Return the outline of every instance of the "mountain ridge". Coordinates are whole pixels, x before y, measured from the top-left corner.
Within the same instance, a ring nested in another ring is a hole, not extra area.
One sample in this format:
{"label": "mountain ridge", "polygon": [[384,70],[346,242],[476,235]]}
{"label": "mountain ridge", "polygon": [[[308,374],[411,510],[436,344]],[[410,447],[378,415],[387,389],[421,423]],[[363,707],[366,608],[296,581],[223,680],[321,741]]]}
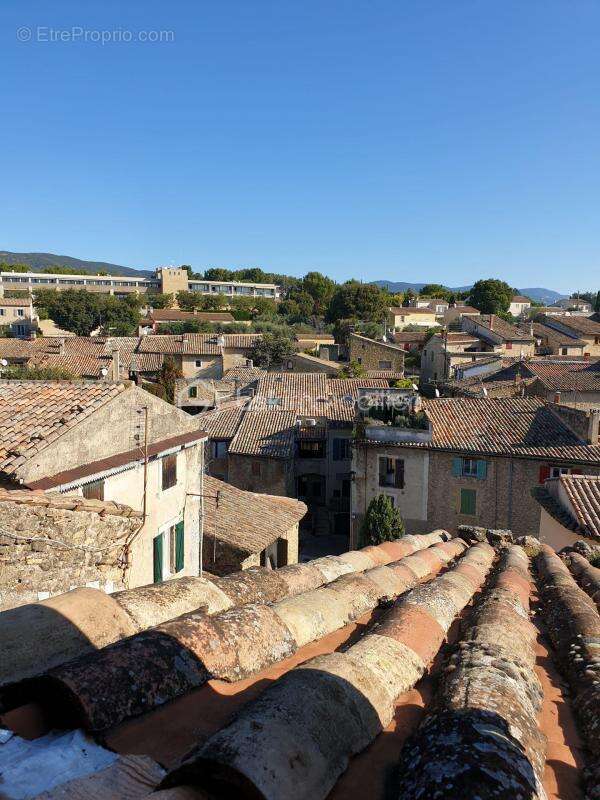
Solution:
{"label": "mountain ridge", "polygon": [[[535,301],[550,305],[561,299],[568,297],[568,295],[562,294],[553,290],[542,287],[529,287],[516,289],[519,293]],[[371,282],[378,286],[394,293],[404,292],[410,289],[419,292],[428,282],[397,282],[385,280],[379,280]],[[458,292],[465,292],[471,289],[472,284],[467,286],[451,287],[447,287],[449,291]]]}
{"label": "mountain ridge", "polygon": [[97,274],[100,270],[112,275],[145,277],[151,275],[152,271],[132,268],[106,262],[86,260],[64,255],[37,252],[23,253],[18,253],[10,251],[0,251],[0,261],[10,265],[19,264],[25,264],[31,267],[31,271],[40,271],[46,268],[56,266],[63,266],[78,270],[82,273]]}

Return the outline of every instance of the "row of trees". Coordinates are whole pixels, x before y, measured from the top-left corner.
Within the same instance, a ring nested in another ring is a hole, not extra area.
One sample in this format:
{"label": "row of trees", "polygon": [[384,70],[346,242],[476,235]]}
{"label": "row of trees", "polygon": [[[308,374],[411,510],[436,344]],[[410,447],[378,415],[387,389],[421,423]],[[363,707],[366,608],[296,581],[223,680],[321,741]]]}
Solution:
{"label": "row of trees", "polygon": [[60,327],[81,336],[89,336],[91,332],[99,328],[104,333],[119,336],[127,336],[136,333],[140,318],[141,298],[134,293],[122,299],[106,294],[94,293],[83,290],[68,290],[64,291],[46,290],[37,290],[35,294],[35,305],[41,319],[50,318]]}

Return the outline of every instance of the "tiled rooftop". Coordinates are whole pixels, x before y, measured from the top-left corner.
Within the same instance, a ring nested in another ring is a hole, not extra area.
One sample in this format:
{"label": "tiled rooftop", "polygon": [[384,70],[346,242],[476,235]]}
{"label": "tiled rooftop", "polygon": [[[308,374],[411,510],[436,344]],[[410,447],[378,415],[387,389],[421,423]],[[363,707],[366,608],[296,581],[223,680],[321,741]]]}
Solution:
{"label": "tiled rooftop", "polygon": [[199,427],[206,432],[211,439],[232,439],[238,428],[245,411],[246,401],[233,408],[221,408],[203,413],[197,416]]}
{"label": "tiled rooftop", "polygon": [[[261,494],[245,491],[205,474],[203,492],[209,499],[205,501],[204,533],[206,544],[206,567],[211,572],[210,555],[213,538],[219,543],[224,543],[245,556],[260,552],[285,534],[305,516],[307,509],[305,504],[292,498]],[[218,492],[219,497],[217,506],[216,496]]]}
{"label": "tiled rooftop", "polygon": [[[180,335],[149,335],[141,338],[138,348],[139,353],[153,353],[199,355],[220,355],[223,349],[218,343],[219,334],[206,334],[191,333]],[[261,338],[262,334],[223,334],[224,344],[225,349],[232,348],[238,349],[250,348],[257,339]]]}
{"label": "tiled rooftop", "polygon": [[229,454],[254,455],[264,457],[280,459],[289,459],[293,457],[294,441],[294,427],[297,413],[287,410],[270,409],[257,411],[249,409],[242,417],[238,428],[229,447]]}
{"label": "tiled rooftop", "polygon": [[582,535],[600,540],[600,476],[578,475],[560,475],[559,484],[563,488],[573,510],[577,525]]}
{"label": "tiled rooftop", "polygon": [[540,321],[550,326],[555,322],[567,328],[572,331],[575,338],[582,336],[588,337],[591,336],[600,336],[600,323],[591,317],[582,316],[560,315],[547,315],[549,316],[540,315]]}
{"label": "tiled rooftop", "polygon": [[505,341],[516,341],[520,342],[533,340],[528,326],[524,327],[513,325],[500,317],[496,315],[482,315],[473,321],[478,325],[487,328],[495,334],[499,336]]}
{"label": "tiled rooftop", "polygon": [[591,392],[596,393],[600,392],[600,359],[585,361],[577,361],[531,360],[526,362],[525,368],[532,376],[537,377],[544,386],[550,391]]}
{"label": "tiled rooftop", "polygon": [[0,472],[11,475],[36,453],[128,388],[126,384],[105,382],[0,381]]}
{"label": "tiled rooftop", "polygon": [[12,298],[0,296],[0,306],[5,307],[24,307],[29,308],[31,304],[31,298]]}
{"label": "tiled rooftop", "polygon": [[534,336],[543,340],[548,340],[549,343],[557,347],[564,346],[572,347],[578,345],[584,346],[585,342],[581,340],[577,339],[540,322],[533,322],[533,328]]}
{"label": "tiled rooftop", "polygon": [[[435,536],[413,537],[303,565],[216,579],[214,595],[247,587],[260,576],[296,589],[207,613],[189,612],[46,671],[46,678],[3,690],[2,701],[14,708],[3,715],[2,725],[35,739],[54,725],[68,729],[81,724],[119,756],[138,754],[157,760],[168,772],[159,786],[160,773],[138,765],[135,796],[168,800],[246,798],[313,800],[364,800],[495,797],[534,800],[583,800],[585,778],[590,799],[598,782],[600,694],[594,643],[600,635],[600,620],[592,599],[577,586],[564,564],[545,548],[535,560],[536,581],[544,603],[530,603],[536,590],[527,555],[518,545],[496,553],[485,543],[469,547],[459,539],[446,542]],[[182,579],[107,597],[133,608],[133,591],[144,597],[202,579]],[[55,798],[94,796],[91,782],[100,772],[62,788]]]}
{"label": "tiled rooftop", "polygon": [[72,511],[87,511],[109,516],[142,517],[142,513],[133,509],[128,506],[111,501],[91,500],[81,496],[30,490],[6,489],[0,487],[0,503],[7,502],[23,505],[54,508]]}

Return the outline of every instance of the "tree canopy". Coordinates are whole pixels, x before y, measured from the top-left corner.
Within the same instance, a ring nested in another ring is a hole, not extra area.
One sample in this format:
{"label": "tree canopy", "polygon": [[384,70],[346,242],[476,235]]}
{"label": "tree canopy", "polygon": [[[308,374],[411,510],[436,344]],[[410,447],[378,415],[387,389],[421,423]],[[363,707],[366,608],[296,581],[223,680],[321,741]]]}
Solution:
{"label": "tree canopy", "polygon": [[386,495],[379,495],[370,502],[361,527],[361,537],[363,546],[368,545],[377,545],[386,541],[392,541],[404,535],[405,527],[400,512],[394,507],[390,498]]}
{"label": "tree canopy", "polygon": [[336,287],[326,312],[326,320],[331,323],[341,319],[357,318],[365,322],[381,322],[385,314],[385,309],[389,302],[388,294],[374,284],[364,284],[357,281],[349,281]]}
{"label": "tree canopy", "polygon": [[476,282],[473,286],[470,292],[469,299],[470,304],[484,314],[499,314],[508,312],[511,301],[515,293],[513,289],[505,282],[497,279],[484,279]]}
{"label": "tree canopy", "polygon": [[250,356],[255,366],[267,368],[274,366],[279,366],[285,362],[289,357],[295,353],[295,349],[291,338],[280,333],[265,333],[261,339],[254,342],[250,350]]}
{"label": "tree canopy", "polygon": [[63,291],[39,290],[35,293],[34,306],[44,309],[52,320],[61,328],[81,336],[88,336],[97,328],[101,328],[103,332],[115,335],[130,335],[136,332],[140,314],[140,299],[135,293],[122,299],[107,294],[97,294],[83,290],[67,290]]}

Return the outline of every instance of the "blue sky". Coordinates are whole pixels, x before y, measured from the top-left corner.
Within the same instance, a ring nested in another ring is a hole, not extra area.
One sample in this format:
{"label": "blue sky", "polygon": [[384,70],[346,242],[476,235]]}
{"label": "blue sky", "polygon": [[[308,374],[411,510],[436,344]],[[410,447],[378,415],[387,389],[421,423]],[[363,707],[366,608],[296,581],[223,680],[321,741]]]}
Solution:
{"label": "blue sky", "polygon": [[[0,201],[0,249],[54,252],[145,268],[167,263],[206,266],[253,266],[300,275],[317,268],[337,279],[433,280],[459,286],[488,275],[502,277],[518,287],[541,286],[562,290],[599,287],[600,261],[600,2],[537,0],[370,2],[223,0],[218,2],[134,0],[97,3],[4,1],[0,7],[0,70],[4,114],[0,130],[3,188]],[[100,31],[173,31],[174,42],[112,42],[104,45],[88,40]],[[77,41],[52,42],[50,30],[70,32],[75,25]],[[17,29],[30,28],[31,41],[17,42]]]}

